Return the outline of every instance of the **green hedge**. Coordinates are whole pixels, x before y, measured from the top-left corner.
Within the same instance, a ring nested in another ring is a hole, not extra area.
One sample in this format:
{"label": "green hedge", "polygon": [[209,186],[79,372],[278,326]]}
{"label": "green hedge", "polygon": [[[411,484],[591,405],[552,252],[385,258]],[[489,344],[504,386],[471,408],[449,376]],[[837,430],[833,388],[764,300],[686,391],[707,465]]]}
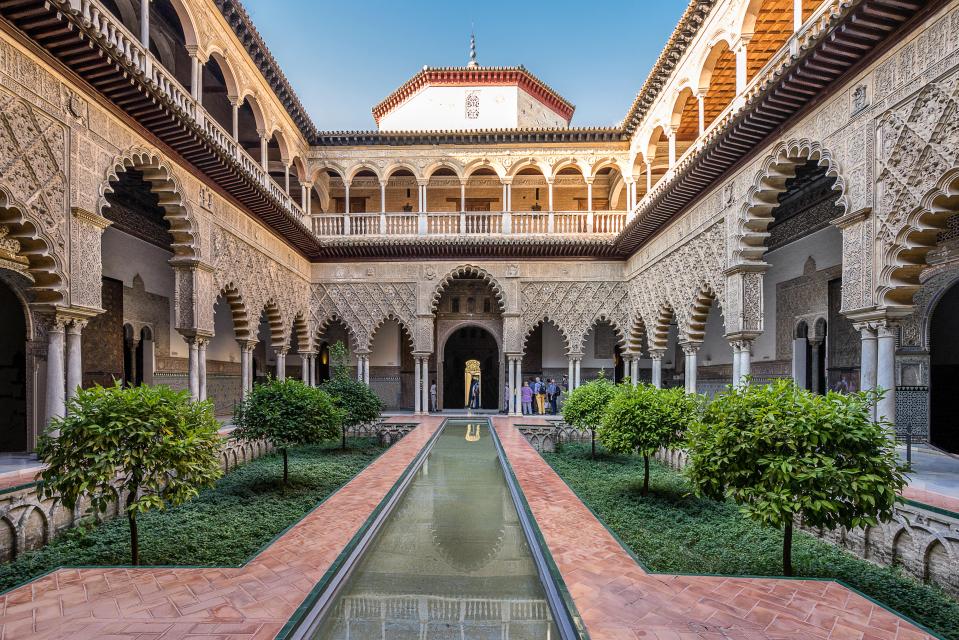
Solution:
{"label": "green hedge", "polygon": [[[165,511],[154,511],[140,516],[141,565],[175,565],[234,566],[244,563],[262,547],[309,512],[320,502],[352,478],[383,451],[373,440],[358,439],[348,451],[339,450],[338,443],[290,448],[290,486],[282,486],[282,458],[278,455],[265,456],[239,467],[219,480],[214,488],[204,490],[192,501]],[[130,557],[129,535],[126,519],[118,518],[94,527],[71,529],[43,548],[23,554],[14,561],[0,566],[0,592],[61,566],[127,565]]]}
{"label": "green hedge", "polygon": [[[742,515],[734,504],[694,498],[690,495],[691,487],[680,474],[658,464],[651,469],[650,496],[642,498],[643,461],[641,457],[603,454],[591,461],[587,445],[565,445],[560,452],[543,455],[547,461],[597,515],[637,556],[651,571],[669,573],[781,576],[782,531],[758,525]],[[837,579],[948,638],[959,638],[959,604],[938,588],[920,583],[896,568],[880,567],[859,559],[831,544],[800,532],[794,539],[793,558],[796,576]]]}

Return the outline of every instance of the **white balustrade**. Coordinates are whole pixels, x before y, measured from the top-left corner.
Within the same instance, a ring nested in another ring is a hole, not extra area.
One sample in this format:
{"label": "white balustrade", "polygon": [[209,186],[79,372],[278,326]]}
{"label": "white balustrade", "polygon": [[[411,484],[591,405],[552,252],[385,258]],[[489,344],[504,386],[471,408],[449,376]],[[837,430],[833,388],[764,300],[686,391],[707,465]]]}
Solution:
{"label": "white balustrade", "polygon": [[287,213],[302,220],[304,214],[300,207],[252,156],[235,141],[230,133],[220,126],[176,79],[142,44],[118,19],[97,0],[52,0],[65,11],[79,16],[83,24],[96,33],[90,34],[106,48],[116,52],[133,73],[142,76],[143,80],[166,97],[168,102],[200,126],[212,142],[237,162],[241,169],[262,185]]}
{"label": "white balustrade", "polygon": [[[314,232],[319,236],[361,236],[472,235],[549,235],[582,234],[612,235],[620,232],[625,227],[626,211],[598,211],[592,213],[593,229],[589,229],[590,212],[552,212],[534,211],[510,212],[507,217],[499,211],[485,212],[430,212],[426,214],[410,213],[326,213],[313,216]],[[421,215],[426,217],[425,234],[421,231],[420,222]],[[504,232],[504,216],[512,221],[509,230]],[[381,220],[386,223],[381,228]]]}

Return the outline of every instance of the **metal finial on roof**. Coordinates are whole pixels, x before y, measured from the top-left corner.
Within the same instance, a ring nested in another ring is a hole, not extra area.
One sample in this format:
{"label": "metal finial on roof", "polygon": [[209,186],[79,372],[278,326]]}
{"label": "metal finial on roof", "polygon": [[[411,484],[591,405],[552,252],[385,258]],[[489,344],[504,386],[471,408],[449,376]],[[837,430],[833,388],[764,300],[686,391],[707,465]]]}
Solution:
{"label": "metal finial on roof", "polygon": [[476,52],[476,48],[475,33],[471,33],[470,46],[470,54],[469,59],[468,68],[475,68],[479,66],[477,61]]}

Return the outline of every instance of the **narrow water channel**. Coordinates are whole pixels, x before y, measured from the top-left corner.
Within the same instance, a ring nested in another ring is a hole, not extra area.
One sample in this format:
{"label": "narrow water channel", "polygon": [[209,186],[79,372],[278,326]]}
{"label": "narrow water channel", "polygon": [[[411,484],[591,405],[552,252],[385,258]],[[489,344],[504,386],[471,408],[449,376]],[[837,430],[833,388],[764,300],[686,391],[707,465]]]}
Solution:
{"label": "narrow water channel", "polygon": [[449,420],[421,467],[334,602],[314,639],[513,640],[560,638],[506,482],[486,420]]}

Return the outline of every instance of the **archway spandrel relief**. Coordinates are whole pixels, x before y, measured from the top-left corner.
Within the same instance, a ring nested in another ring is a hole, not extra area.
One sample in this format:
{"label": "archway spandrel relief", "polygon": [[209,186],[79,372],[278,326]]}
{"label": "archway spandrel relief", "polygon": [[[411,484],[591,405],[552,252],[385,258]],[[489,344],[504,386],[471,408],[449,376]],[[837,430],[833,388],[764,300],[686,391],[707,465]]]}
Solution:
{"label": "archway spandrel relief", "polygon": [[579,346],[592,325],[602,316],[623,331],[628,330],[630,311],[629,290],[622,281],[548,282],[524,282],[522,286],[521,311],[524,333],[530,331],[546,316],[559,327],[563,335],[568,337],[570,345],[575,348]]}
{"label": "archway spandrel relief", "polygon": [[726,222],[721,220],[652,264],[635,273],[628,282],[630,308],[638,309],[645,318],[655,317],[660,307],[666,305],[674,310],[676,321],[682,331],[688,327],[689,314],[697,297],[704,287],[709,289],[723,309],[727,309],[726,283],[724,273],[726,266],[725,240],[726,234]]}
{"label": "archway spandrel relief", "polygon": [[358,349],[368,349],[370,340],[377,326],[386,318],[393,317],[409,328],[418,327],[414,332],[416,348],[420,348],[421,339],[416,316],[416,283],[399,282],[395,283],[325,283],[315,284],[311,287],[310,304],[311,326],[318,327],[330,317],[339,317],[355,333]]}
{"label": "archway spandrel relief", "polygon": [[216,293],[229,284],[235,286],[246,302],[249,309],[256,310],[264,308],[268,301],[273,300],[286,320],[288,315],[291,323],[297,311],[304,308],[308,299],[308,283],[296,274],[224,229],[214,225],[211,237],[213,276],[211,290],[215,300]]}

